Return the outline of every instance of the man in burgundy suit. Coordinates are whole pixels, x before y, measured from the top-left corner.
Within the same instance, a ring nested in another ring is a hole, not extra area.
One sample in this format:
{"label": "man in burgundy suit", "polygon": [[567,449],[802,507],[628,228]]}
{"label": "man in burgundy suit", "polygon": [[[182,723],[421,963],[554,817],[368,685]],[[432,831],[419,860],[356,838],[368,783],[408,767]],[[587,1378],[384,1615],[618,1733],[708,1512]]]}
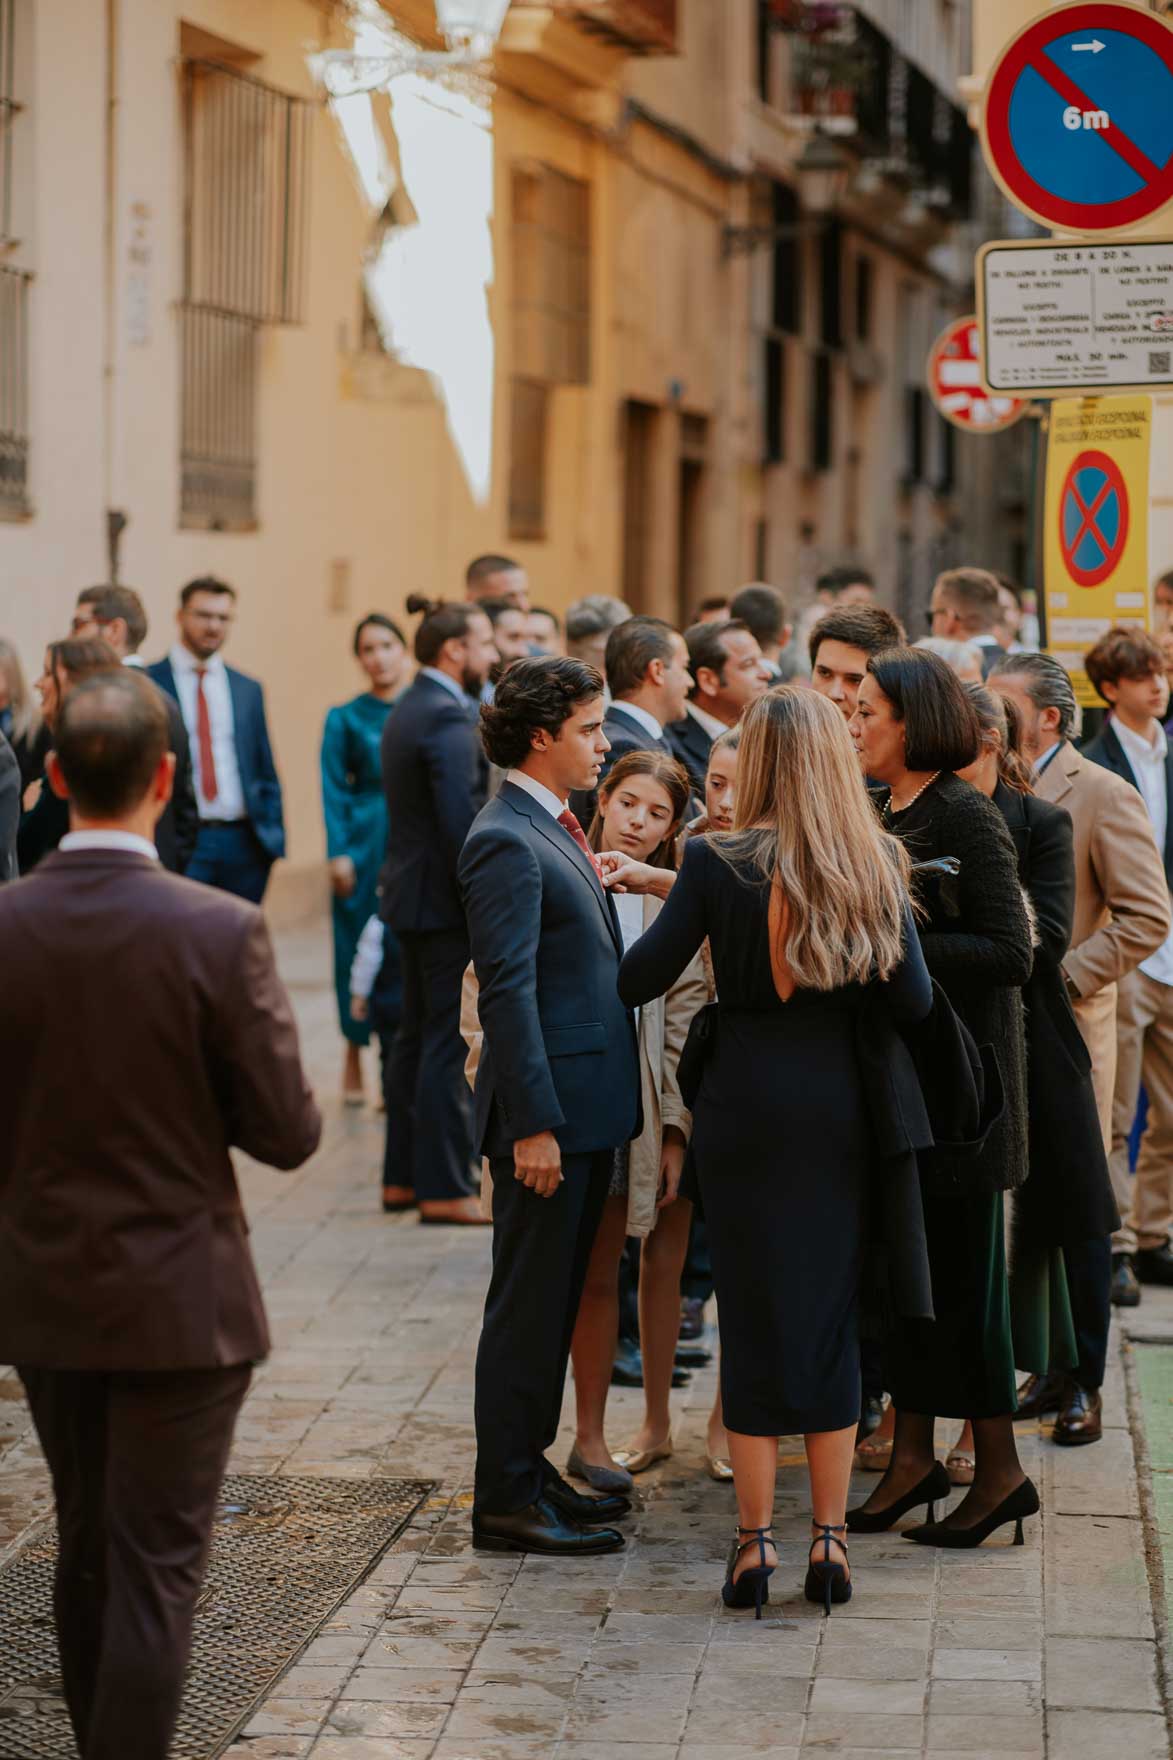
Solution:
{"label": "man in burgundy suit", "polygon": [[29,877],[0,890],[0,967],[4,972],[0,1052],[0,1360],[17,1365],[53,1479],[60,1543],[54,1604],[65,1694],[82,1760],[164,1760],[179,1707],[194,1613],[235,1421],[268,1334],[229,1147],[283,1169],[300,1165],[317,1147],[321,1121],[302,1072],[294,1023],[259,910],[235,897],[164,872],[156,856],[154,826],[170,795],[173,768],[164,703],[148,680],[129,669],[79,684],[60,712],[48,779],[70,805],[71,831]]}

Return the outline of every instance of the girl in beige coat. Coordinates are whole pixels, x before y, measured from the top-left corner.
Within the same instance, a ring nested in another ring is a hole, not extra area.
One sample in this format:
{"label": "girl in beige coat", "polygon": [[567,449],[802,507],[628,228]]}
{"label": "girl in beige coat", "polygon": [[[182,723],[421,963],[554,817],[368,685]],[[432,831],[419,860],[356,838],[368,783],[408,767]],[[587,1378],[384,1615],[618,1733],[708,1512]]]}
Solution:
{"label": "girl in beige coat", "polygon": [[[694,1014],[710,999],[705,970],[698,954],[669,992],[641,1009],[639,1018],[643,1127],[639,1138],[616,1152],[611,1188],[593,1250],[572,1344],[578,1429],[568,1468],[598,1489],[629,1487],[631,1476],[616,1466],[604,1438],[604,1416],[618,1332],[618,1268],[626,1236],[648,1237],[654,1229],[687,1234],[689,1206],[676,1204],[691,1122],[676,1085],[676,1066]],[[629,753],[612,768],[599,792],[597,814],[589,835],[593,847],[669,870],[676,867],[676,845],[689,805],[689,778],[677,762],[656,750]],[[666,1326],[641,1326],[645,1376],[650,1382],[666,1364],[668,1385],[679,1320],[679,1274]],[[615,894],[625,946],[637,940],[661,909],[661,900],[650,896]]]}

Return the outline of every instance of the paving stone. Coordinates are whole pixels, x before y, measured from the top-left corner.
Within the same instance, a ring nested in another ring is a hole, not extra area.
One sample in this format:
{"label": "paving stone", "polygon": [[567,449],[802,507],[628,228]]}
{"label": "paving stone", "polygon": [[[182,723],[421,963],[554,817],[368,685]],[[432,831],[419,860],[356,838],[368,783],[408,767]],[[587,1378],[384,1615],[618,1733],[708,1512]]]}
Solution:
{"label": "paving stone", "polygon": [[450,1715],[444,1731],[447,1740],[459,1739],[484,1744],[497,1740],[501,1741],[524,1740],[534,1742],[542,1740],[551,1745],[561,1733],[567,1717],[567,1706],[561,1702],[552,1706],[534,1705],[500,1706],[466,1705],[459,1700]]}
{"label": "paving stone", "polygon": [[274,1697],[264,1702],[248,1723],[242,1733],[245,1739],[261,1736],[278,1735],[298,1737],[315,1737],[324,1721],[330,1702],[279,1697]]}
{"label": "paving stone", "polygon": [[731,1719],[728,1714],[694,1710],[689,1716],[685,1731],[685,1739],[681,1750],[682,1756],[717,1750],[729,1751],[738,1756],[763,1753],[772,1754],[777,1749],[799,1749],[804,1721],[799,1713],[784,1713],[753,1721]]}
{"label": "paving stone", "polygon": [[908,1750],[919,1753],[924,1739],[924,1719],[918,1714],[868,1714],[819,1710],[811,1712],[807,1720],[803,1740],[803,1751],[835,1753],[849,1751],[854,1755],[858,1749],[885,1749]]}
{"label": "paving stone", "polygon": [[430,1740],[439,1737],[449,1713],[449,1706],[409,1702],[342,1699],[330,1710],[327,1720],[327,1729],[340,1735],[388,1738]]}
{"label": "paving stone", "polygon": [[1130,1711],[1157,1711],[1159,1707],[1155,1670],[1155,1647],[1150,1643],[1121,1639],[1054,1637],[1046,1641],[1046,1682],[1048,1707],[1057,1710],[1076,1708]]}
{"label": "paving stone", "polygon": [[930,1749],[953,1750],[959,1753],[991,1750],[1018,1753],[1034,1752],[1041,1756],[1044,1752],[1043,1724],[1041,1715],[1005,1716],[973,1714],[937,1714],[930,1712],[927,1728],[927,1744]]}
{"label": "paving stone", "polygon": [[942,1647],[935,1650],[932,1661],[933,1678],[960,1680],[987,1680],[996,1681],[1010,1679],[1037,1681],[1041,1679],[1041,1656],[1038,1650],[947,1649]]}
{"label": "paving stone", "polygon": [[1048,1760],[1105,1760],[1105,1756],[1120,1755],[1129,1760],[1168,1760],[1169,1736],[1165,1718],[1161,1714],[1123,1711],[1070,1711],[1057,1709],[1048,1714]]}
{"label": "paving stone", "polygon": [[923,1682],[907,1681],[884,1682],[822,1677],[815,1680],[811,1689],[809,1704],[810,1712],[855,1712],[878,1717],[884,1715],[920,1715],[924,1709],[925,1687]]}
{"label": "paving stone", "polygon": [[998,1716],[1015,1717],[1042,1709],[1042,1683],[1029,1681],[947,1680],[934,1679],[929,1683],[929,1714]]}

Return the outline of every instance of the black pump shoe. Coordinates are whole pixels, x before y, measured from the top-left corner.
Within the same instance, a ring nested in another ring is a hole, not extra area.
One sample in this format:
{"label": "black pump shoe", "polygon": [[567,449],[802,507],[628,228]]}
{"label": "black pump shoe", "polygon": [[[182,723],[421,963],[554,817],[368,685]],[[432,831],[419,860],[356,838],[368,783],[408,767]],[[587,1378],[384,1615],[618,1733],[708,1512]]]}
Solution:
{"label": "black pump shoe", "polygon": [[942,1523],[930,1523],[907,1530],[905,1537],[923,1544],[953,1549],[977,1548],[998,1528],[1011,1522],[1015,1523],[1014,1546],[1024,1545],[1023,1520],[1039,1512],[1040,1506],[1037,1490],[1028,1477],[987,1517],[969,1527],[949,1527]]}
{"label": "black pump shoe", "polygon": [[[722,1587],[722,1598],[725,1606],[733,1608],[755,1607],[755,1619],[760,1620],[762,1616],[762,1606],[769,1601],[768,1583],[775,1567],[766,1563],[765,1547],[767,1538],[771,1533],[770,1527],[746,1529],[738,1526],[736,1535],[748,1534],[750,1538],[746,1540],[735,1539],[730,1559],[726,1581]],[[755,1566],[747,1566],[735,1581],[733,1573],[741,1553],[756,1542],[759,1548],[760,1562]]]}
{"label": "black pump shoe", "polygon": [[819,1525],[819,1533],[812,1542],[811,1551],[822,1541],[825,1556],[820,1560],[810,1559],[804,1586],[805,1599],[815,1603],[823,1602],[825,1615],[829,1616],[833,1604],[843,1604],[851,1599],[854,1588],[845,1563],[831,1558],[831,1543],[837,1544],[846,1556],[848,1548],[844,1536],[847,1531],[846,1523],[842,1525]]}
{"label": "black pump shoe", "polygon": [[925,1503],[927,1522],[935,1522],[935,1503],[947,1499],[952,1488],[946,1468],[938,1461],[924,1478],[907,1493],[883,1510],[868,1512],[861,1507],[847,1512],[846,1527],[853,1533],[876,1533],[887,1531],[904,1515],[919,1504]]}

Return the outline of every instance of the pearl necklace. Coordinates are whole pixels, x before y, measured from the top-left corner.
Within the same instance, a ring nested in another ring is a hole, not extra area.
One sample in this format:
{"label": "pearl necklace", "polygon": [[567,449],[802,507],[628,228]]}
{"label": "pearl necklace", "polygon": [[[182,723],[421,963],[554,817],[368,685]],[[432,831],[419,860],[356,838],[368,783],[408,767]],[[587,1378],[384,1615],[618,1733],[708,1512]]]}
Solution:
{"label": "pearl necklace", "polygon": [[942,772],[938,771],[931,774],[926,780],[915,792],[908,802],[900,808],[895,807],[893,803],[893,792],[890,788],[885,810],[891,816],[907,811],[938,778]]}

